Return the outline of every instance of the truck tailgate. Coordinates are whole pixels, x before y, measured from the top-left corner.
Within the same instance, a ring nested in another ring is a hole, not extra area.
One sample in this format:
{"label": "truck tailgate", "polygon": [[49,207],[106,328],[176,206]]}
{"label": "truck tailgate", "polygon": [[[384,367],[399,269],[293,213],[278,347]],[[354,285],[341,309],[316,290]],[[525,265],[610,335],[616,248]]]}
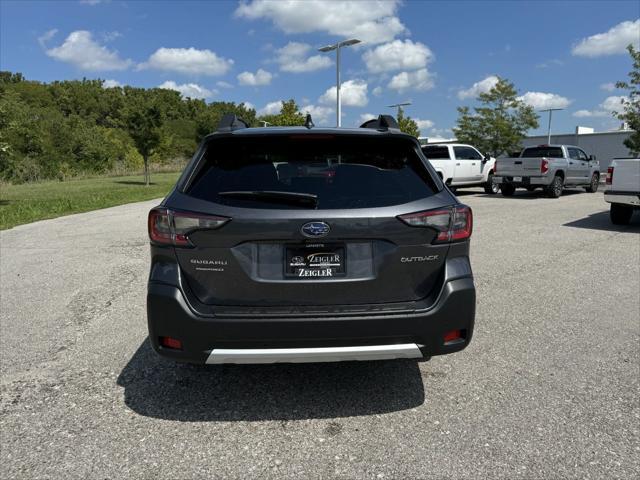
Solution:
{"label": "truck tailgate", "polygon": [[496,160],[497,166],[497,171],[496,175],[501,176],[537,176],[541,175],[541,164],[543,159],[541,157],[529,158],[518,158],[509,157],[505,158],[500,158]]}

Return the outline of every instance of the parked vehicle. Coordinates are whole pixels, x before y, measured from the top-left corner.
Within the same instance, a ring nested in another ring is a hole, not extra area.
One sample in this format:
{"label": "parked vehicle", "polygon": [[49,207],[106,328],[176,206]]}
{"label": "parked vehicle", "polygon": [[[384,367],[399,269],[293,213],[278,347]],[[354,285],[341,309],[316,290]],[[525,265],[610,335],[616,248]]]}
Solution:
{"label": "parked vehicle", "polygon": [[584,187],[587,192],[596,192],[599,185],[600,173],[598,163],[593,155],[588,155],[580,148],[569,145],[541,145],[522,149],[519,157],[498,158],[494,170],[494,181],[500,185],[503,196],[512,196],[517,188],[526,188],[529,192],[541,187],[549,197],[556,198],[560,197],[564,187]]}
{"label": "parked vehicle", "polygon": [[454,192],[456,188],[462,187],[483,186],[486,193],[493,194],[498,193],[499,187],[493,181],[495,158],[483,155],[474,146],[463,144],[429,144],[422,147],[423,152],[440,177]]}
{"label": "parked vehicle", "polygon": [[606,188],[604,194],[605,201],[610,203],[610,216],[612,223],[620,225],[625,225],[629,223],[633,214],[634,210],[640,209],[640,158],[617,158],[613,160],[608,168],[606,179]]}
{"label": "parked vehicle", "polygon": [[472,339],[475,311],[475,290],[469,258],[472,212],[451,194],[428,163],[414,137],[401,133],[393,117],[383,115],[354,129],[324,128],[300,127],[249,128],[232,114],[224,117],[217,132],[206,137],[169,196],[149,213],[148,226],[152,249],[147,301],[149,338],[157,353],[176,360],[199,363],[249,363],[304,362],[406,358],[423,359],[464,349]]}

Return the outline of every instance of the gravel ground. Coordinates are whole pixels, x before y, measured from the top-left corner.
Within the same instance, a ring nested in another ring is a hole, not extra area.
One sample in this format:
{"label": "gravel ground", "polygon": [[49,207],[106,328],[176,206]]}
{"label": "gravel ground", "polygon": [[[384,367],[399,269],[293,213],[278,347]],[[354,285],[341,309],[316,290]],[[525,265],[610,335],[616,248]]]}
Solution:
{"label": "gravel ground", "polygon": [[148,255],[145,220],[151,201],[30,224],[1,232],[0,431],[0,478],[339,478],[637,478],[640,468],[640,213],[629,228],[610,225],[602,194],[567,193],[557,201],[526,192],[509,199],[471,190],[459,193],[459,198],[473,207],[475,215],[472,260],[479,295],[474,339],[466,351],[420,363],[409,361],[301,365],[196,367],[171,363],[156,356],[146,340],[145,295]]}

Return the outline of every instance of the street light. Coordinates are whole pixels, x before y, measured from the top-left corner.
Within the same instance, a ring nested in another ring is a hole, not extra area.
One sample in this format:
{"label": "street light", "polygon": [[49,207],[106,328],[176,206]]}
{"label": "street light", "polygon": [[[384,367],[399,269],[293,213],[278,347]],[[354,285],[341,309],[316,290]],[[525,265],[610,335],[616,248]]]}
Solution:
{"label": "street light", "polygon": [[362,42],[359,40],[354,38],[339,42],[335,44],[322,47],[317,50],[324,53],[336,50],[336,93],[337,97],[336,100],[336,104],[337,126],[340,127],[341,125],[341,114],[340,91],[340,48],[357,44]]}
{"label": "street light", "polygon": [[547,144],[551,144],[551,133],[550,135],[551,130],[552,112],[555,111],[565,110],[561,108],[550,108],[548,109],[540,110],[540,112],[549,112],[548,123],[548,127]]}
{"label": "street light", "polygon": [[260,121],[263,125],[261,126],[266,127],[272,125],[272,123],[267,121],[262,120]]}
{"label": "street light", "polygon": [[396,108],[397,106],[397,113],[396,120],[400,115],[401,107],[406,106],[408,106],[412,104],[412,102],[403,102],[405,103],[400,103],[391,105],[387,105],[388,108]]}

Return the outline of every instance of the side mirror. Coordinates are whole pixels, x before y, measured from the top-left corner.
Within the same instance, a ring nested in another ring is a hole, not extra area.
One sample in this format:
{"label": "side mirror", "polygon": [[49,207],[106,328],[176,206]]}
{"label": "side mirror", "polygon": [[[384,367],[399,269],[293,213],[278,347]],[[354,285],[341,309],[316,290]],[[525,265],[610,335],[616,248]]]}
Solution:
{"label": "side mirror", "polygon": [[589,155],[589,161],[594,161],[595,163],[596,159],[596,156],[594,155]]}

